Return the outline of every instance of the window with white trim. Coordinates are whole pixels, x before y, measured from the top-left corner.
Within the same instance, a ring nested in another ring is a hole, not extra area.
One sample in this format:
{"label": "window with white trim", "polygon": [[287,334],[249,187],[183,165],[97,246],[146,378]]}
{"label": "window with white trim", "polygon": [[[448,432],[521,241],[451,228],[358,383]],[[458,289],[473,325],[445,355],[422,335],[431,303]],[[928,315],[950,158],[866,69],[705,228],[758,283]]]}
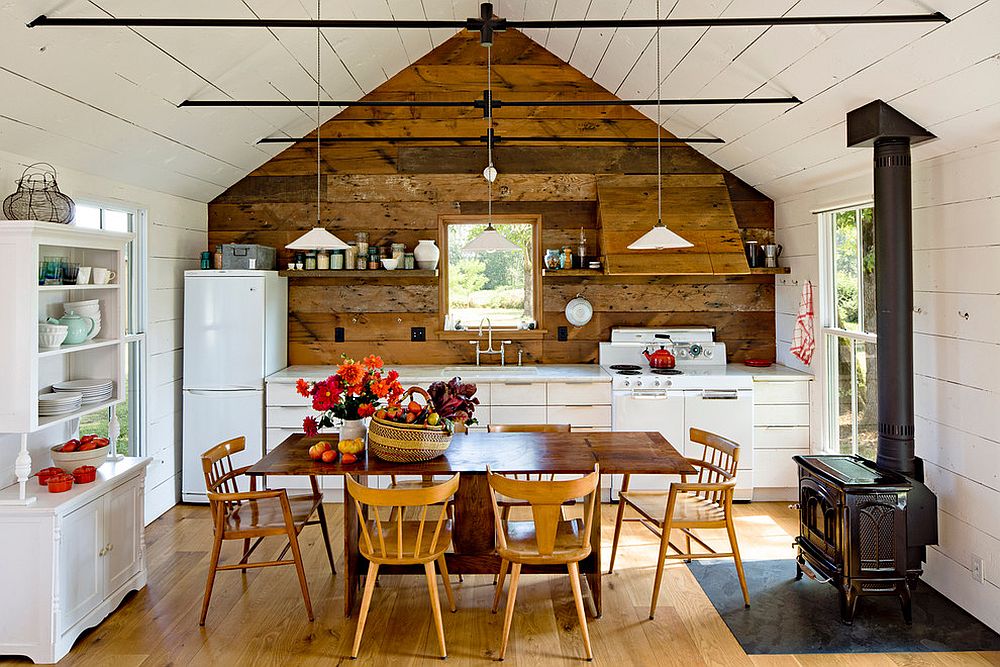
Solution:
{"label": "window with white trim", "polygon": [[877,442],[877,401],[874,215],[872,204],[865,204],[822,213],[824,274],[822,320],[826,354],[828,442],[832,451],[874,459]]}
{"label": "window with white trim", "polygon": [[120,429],[118,439],[115,445],[118,452],[124,455],[138,455],[140,451],[143,411],[143,396],[145,305],[143,295],[145,291],[145,211],[121,205],[77,202],[74,222],[75,226],[121,232],[131,232],[135,236],[126,249],[126,274],[117,280],[127,291],[125,321],[126,321],[125,400],[113,407],[80,417],[80,433],[95,433],[107,437],[112,409],[117,414]]}

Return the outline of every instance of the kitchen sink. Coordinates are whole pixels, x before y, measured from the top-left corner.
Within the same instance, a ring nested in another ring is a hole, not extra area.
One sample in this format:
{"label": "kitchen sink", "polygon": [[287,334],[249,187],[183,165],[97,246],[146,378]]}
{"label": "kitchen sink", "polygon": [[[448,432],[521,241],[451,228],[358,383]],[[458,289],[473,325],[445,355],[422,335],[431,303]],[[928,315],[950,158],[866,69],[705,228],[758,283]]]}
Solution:
{"label": "kitchen sink", "polygon": [[535,376],[538,372],[536,367],[532,366],[485,366],[464,365],[444,367],[441,372],[441,377],[466,376],[475,376],[479,377],[490,376],[504,377],[517,376]]}

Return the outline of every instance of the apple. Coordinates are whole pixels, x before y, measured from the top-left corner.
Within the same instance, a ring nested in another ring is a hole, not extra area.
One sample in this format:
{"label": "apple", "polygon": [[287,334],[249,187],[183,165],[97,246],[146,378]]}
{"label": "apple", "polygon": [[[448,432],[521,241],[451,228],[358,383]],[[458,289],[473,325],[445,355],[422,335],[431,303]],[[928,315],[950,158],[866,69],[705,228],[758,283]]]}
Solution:
{"label": "apple", "polygon": [[379,419],[384,420],[387,418],[388,414],[387,410],[383,408],[381,409],[380,409],[375,413],[375,417]]}
{"label": "apple", "polygon": [[314,444],[309,448],[308,453],[310,459],[318,461],[320,460],[324,451],[318,444]]}
{"label": "apple", "polygon": [[81,436],[80,441],[80,442],[84,443],[89,442],[99,437],[95,434],[89,434]]}
{"label": "apple", "polygon": [[349,465],[357,462],[357,456],[349,453],[344,453],[341,458],[342,464]]}
{"label": "apple", "polygon": [[405,421],[407,423],[415,423],[417,418],[417,414],[411,412],[406,414]]}
{"label": "apple", "polygon": [[411,401],[408,405],[408,412],[414,414],[418,414],[422,412],[423,408],[420,404],[415,401]]}
{"label": "apple", "polygon": [[321,459],[324,463],[332,463],[336,461],[338,454],[336,450],[329,449],[322,452]]}

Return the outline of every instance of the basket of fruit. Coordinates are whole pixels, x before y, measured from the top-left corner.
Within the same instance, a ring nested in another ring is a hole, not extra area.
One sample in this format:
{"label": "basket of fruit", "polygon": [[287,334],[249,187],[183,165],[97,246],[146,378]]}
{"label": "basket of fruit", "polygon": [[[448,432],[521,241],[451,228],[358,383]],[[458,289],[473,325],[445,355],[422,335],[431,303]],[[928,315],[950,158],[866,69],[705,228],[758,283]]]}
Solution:
{"label": "basket of fruit", "polygon": [[[399,403],[394,403],[376,412],[369,427],[368,436],[368,450],[378,458],[390,462],[401,463],[427,461],[445,453],[452,440],[455,424],[476,423],[472,416],[479,399],[472,397],[477,387],[471,384],[462,384],[457,377],[447,383],[439,382],[430,385],[431,393],[419,387],[412,387],[404,392]],[[412,399],[415,393],[424,398],[424,405]]]}

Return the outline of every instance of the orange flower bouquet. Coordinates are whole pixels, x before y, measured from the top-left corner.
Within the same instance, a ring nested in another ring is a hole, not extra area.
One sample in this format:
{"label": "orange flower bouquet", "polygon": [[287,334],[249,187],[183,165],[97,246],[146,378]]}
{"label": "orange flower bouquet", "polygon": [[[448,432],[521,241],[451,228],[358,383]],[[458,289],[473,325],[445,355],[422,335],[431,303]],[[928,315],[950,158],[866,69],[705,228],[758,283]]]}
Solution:
{"label": "orange flower bouquet", "polygon": [[[383,375],[383,360],[378,356],[370,355],[359,363],[347,358],[338,368],[337,373],[324,380],[312,382],[302,379],[297,380],[296,388],[299,394],[312,400],[313,409],[320,413],[318,417],[308,416],[303,420],[303,429],[307,436],[314,436],[319,429],[335,426],[335,418],[343,421],[341,437],[360,437],[364,432],[363,420],[373,415],[383,405],[398,401],[403,392],[396,371],[390,370]],[[347,429],[352,431],[348,436]]]}

